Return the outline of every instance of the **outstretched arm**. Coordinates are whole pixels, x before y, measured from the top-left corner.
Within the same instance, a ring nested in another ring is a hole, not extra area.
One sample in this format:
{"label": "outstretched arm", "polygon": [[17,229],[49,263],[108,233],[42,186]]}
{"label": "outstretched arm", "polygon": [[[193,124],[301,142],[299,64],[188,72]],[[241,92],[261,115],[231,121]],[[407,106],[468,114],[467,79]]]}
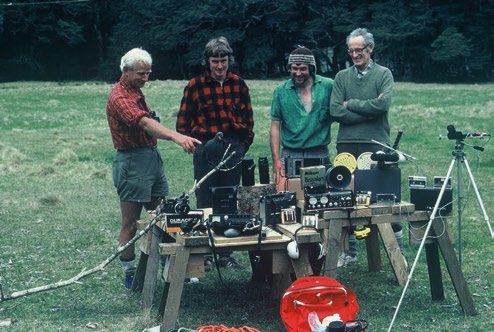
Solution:
{"label": "outstretched arm", "polygon": [[199,140],[179,133],[175,131],[170,129],[154,120],[147,117],[143,117],[138,123],[139,127],[145,131],[149,135],[156,138],[161,139],[170,140],[183,148],[185,152],[190,153],[194,153],[196,144],[202,144]]}

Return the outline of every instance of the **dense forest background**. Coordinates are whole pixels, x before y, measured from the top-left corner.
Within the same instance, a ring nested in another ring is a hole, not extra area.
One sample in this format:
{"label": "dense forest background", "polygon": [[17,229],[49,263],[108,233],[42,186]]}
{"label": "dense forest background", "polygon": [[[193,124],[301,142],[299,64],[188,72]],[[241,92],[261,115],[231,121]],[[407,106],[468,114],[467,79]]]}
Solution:
{"label": "dense forest background", "polygon": [[210,38],[224,35],[230,40],[235,51],[236,65],[234,70],[246,78],[272,78],[286,75],[286,57],[298,43],[313,49],[318,61],[318,73],[331,77],[348,64],[345,39],[349,32],[358,27],[368,27],[374,34],[376,43],[374,59],[392,70],[396,80],[419,82],[491,82],[494,78],[493,58],[494,42],[494,0],[381,0],[369,2],[348,0],[87,0],[13,0],[0,2],[0,81],[39,80],[91,80],[114,81],[118,78],[120,57],[132,47],[142,47],[153,55],[153,79],[187,79],[202,70],[201,65],[203,47]]}

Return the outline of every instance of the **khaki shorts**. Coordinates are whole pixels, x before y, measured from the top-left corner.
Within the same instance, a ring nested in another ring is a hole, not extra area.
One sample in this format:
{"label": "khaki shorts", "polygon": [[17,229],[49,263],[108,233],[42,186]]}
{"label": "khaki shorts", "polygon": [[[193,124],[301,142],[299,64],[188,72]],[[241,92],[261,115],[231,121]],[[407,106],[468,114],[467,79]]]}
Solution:
{"label": "khaki shorts", "polygon": [[154,198],[161,197],[168,195],[169,188],[165,173],[163,162],[157,147],[151,147],[149,148],[142,148],[127,150],[118,150],[115,155],[112,165],[112,171],[113,181],[121,201],[136,202],[140,202],[144,203],[149,202]]}

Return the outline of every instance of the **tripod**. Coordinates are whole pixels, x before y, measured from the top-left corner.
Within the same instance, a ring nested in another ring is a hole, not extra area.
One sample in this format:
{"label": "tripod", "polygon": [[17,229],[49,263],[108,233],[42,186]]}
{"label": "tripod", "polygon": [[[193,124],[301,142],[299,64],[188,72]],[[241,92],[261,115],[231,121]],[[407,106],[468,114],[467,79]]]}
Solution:
{"label": "tripod", "polygon": [[[423,248],[436,215],[455,163],[457,164],[458,168],[458,190],[458,207],[459,241],[459,265],[461,268],[461,253],[462,249],[461,232],[462,203],[463,197],[462,187],[463,177],[462,166],[465,164],[471,182],[475,191],[478,202],[481,208],[492,238],[494,239],[494,234],[487,214],[471,171],[464,150],[465,143],[462,140],[467,137],[460,132],[453,131],[451,136],[450,126],[447,127],[450,132],[447,137],[451,139],[456,139],[455,149],[452,154],[453,158],[449,167],[444,183],[443,183],[428,223],[426,229],[406,283],[388,330],[390,332],[392,328],[407,289],[418,261],[421,252]],[[478,150],[483,151],[482,147],[472,146]]]}
{"label": "tripod", "polygon": [[[459,262],[461,267],[462,255],[462,215],[463,209],[462,205],[463,195],[462,189],[463,181],[462,165],[465,165],[469,175],[470,181],[474,189],[479,205],[482,209],[483,215],[488,227],[492,238],[494,239],[494,234],[482,200],[475,182],[474,178],[467,160],[465,152],[463,150],[465,144],[462,139],[456,139],[455,149],[452,153],[454,157],[451,163],[446,179],[448,179],[455,162],[458,162],[458,167],[457,171],[458,173],[457,186],[458,206],[457,210],[458,214],[458,248]],[[439,203],[440,202],[444,189],[442,187],[438,199]],[[483,148],[472,146],[476,149],[483,151]],[[436,201],[436,207],[438,204]],[[435,217],[434,212],[433,215]]]}

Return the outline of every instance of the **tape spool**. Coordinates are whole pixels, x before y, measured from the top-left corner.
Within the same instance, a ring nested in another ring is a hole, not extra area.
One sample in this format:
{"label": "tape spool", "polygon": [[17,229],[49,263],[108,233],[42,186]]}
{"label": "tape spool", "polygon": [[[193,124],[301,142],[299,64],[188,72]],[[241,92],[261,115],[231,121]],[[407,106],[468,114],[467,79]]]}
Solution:
{"label": "tape spool", "polygon": [[346,166],[342,165],[338,165],[328,170],[325,177],[327,183],[329,187],[336,189],[343,189],[349,186],[351,182],[352,177],[351,172]]}
{"label": "tape spool", "polygon": [[352,154],[344,152],[339,154],[335,157],[333,164],[335,166],[344,166],[349,169],[351,173],[353,173],[357,167],[357,163],[355,158]]}
{"label": "tape spool", "polygon": [[358,156],[356,163],[357,163],[357,169],[363,170],[367,170],[372,168],[372,165],[376,165],[378,163],[371,159],[372,152],[365,152]]}

